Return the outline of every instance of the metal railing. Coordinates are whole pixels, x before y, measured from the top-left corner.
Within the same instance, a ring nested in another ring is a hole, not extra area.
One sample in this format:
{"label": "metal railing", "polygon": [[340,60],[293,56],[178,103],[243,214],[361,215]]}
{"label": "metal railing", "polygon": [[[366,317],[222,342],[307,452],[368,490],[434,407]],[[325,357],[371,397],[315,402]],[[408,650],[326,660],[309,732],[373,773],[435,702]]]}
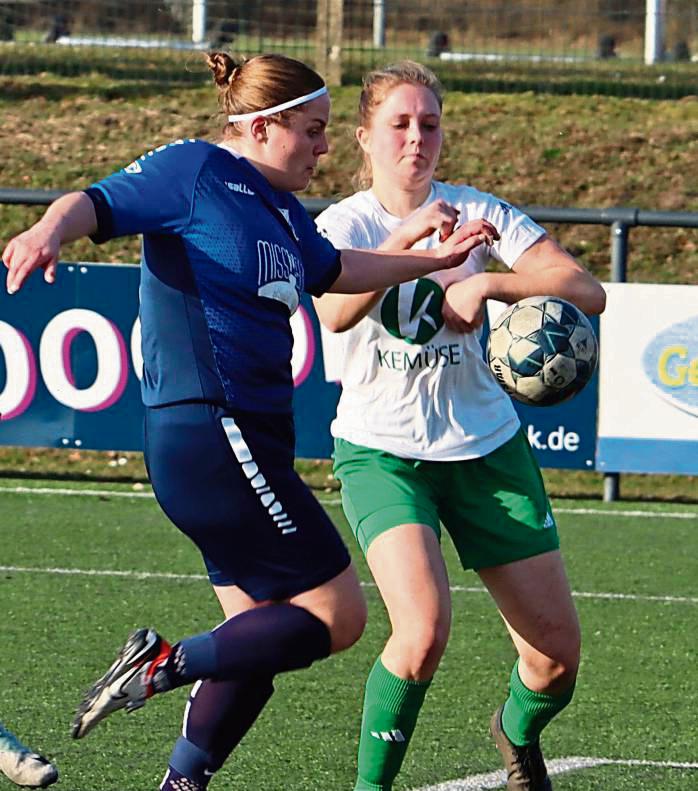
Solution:
{"label": "metal railing", "polygon": [[[538,223],[601,225],[610,227],[610,281],[615,282],[627,282],[629,235],[633,227],[671,227],[698,228],[698,212],[677,212],[653,211],[623,207],[599,209],[527,206],[518,207]],[[31,205],[48,205],[66,192],[62,190],[0,189],[0,204]],[[604,473],[604,501],[612,501],[620,498],[620,472]],[[306,198],[301,201],[311,216],[315,216],[334,202],[327,199]]]}

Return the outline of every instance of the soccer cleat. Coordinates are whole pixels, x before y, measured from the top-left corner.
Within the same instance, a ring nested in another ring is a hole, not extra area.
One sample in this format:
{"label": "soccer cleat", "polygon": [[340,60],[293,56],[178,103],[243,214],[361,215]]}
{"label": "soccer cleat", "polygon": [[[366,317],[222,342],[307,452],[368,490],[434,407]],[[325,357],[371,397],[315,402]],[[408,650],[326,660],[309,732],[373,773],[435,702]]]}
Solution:
{"label": "soccer cleat", "polygon": [[129,637],[114,662],[104,675],[92,686],[78,708],[72,725],[71,734],[76,739],[82,738],[99,722],[111,713],[120,709],[125,709],[130,712],[142,707],[148,698],[154,694],[153,679],[156,672],[167,659],[171,651],[171,645],[152,629],[139,629]]}
{"label": "soccer cleat", "polygon": [[548,774],[538,741],[530,745],[520,746],[514,745],[505,734],[502,725],[502,714],[504,706],[502,705],[495,711],[490,724],[490,732],[503,758],[507,775],[507,791],[552,791],[553,787]]}
{"label": "soccer cleat", "polygon": [[22,787],[39,788],[45,788],[57,781],[58,777],[57,769],[44,757],[32,751],[20,742],[15,736],[0,725],[0,772],[14,783]]}

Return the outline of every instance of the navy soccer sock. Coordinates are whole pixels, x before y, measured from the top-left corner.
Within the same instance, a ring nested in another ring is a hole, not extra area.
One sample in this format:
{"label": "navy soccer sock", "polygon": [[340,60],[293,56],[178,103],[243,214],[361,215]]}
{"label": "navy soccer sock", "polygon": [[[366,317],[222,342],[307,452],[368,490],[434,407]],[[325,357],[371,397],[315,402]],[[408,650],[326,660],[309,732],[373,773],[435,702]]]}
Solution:
{"label": "navy soccer sock", "polygon": [[191,780],[172,768],[168,768],[167,772],[159,788],[160,791],[205,791],[207,785],[202,785]]}
{"label": "navy soccer sock", "polygon": [[273,693],[272,679],[268,677],[252,676],[238,681],[205,681],[196,684],[191,693],[184,719],[183,736],[179,738],[170,757],[169,766],[171,770],[204,788],[253,724]]}
{"label": "navy soccer sock", "polygon": [[212,631],[185,639],[174,645],[168,659],[153,679],[155,690],[160,692],[201,679],[232,680],[252,676],[263,676],[271,678],[278,673],[308,667],[316,660],[329,656],[331,645],[329,629],[322,621],[303,608],[288,604],[276,604],[246,611],[229,619]]}

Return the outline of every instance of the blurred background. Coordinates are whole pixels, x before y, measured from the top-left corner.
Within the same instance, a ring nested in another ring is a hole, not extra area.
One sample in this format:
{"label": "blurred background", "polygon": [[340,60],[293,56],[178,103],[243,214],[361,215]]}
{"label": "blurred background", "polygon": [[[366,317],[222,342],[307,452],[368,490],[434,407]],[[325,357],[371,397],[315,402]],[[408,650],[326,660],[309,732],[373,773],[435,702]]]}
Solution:
{"label": "blurred background", "polygon": [[[698,2],[694,0],[594,0],[582,4],[574,0],[295,0],[0,0],[0,73],[29,74],[48,68],[76,74],[96,61],[115,61],[135,74],[166,80],[201,79],[201,74],[180,69],[192,49],[224,48],[247,55],[268,51],[284,52],[311,63],[334,84],[356,82],[369,67],[405,56],[429,63],[450,88],[494,90],[580,91],[651,97],[681,96],[696,92],[698,69]],[[71,48],[73,57],[56,56],[55,49]]]}

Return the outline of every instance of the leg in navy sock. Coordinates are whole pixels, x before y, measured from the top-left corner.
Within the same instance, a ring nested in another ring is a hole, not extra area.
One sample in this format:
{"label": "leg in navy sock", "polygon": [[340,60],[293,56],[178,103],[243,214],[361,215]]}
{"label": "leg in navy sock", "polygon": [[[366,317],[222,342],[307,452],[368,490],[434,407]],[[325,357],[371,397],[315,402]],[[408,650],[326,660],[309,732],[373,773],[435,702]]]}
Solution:
{"label": "leg in navy sock", "polygon": [[331,645],[330,631],[322,621],[305,609],[289,604],[276,604],[246,611],[229,619],[212,631],[186,639],[174,645],[168,659],[152,678],[155,691],[163,691],[201,679],[228,680],[240,679],[253,675],[271,678],[278,673],[308,667],[316,660],[329,656]]}
{"label": "leg in navy sock", "polygon": [[169,767],[162,782],[159,787],[160,791],[205,791],[206,786],[192,781],[172,768]]}
{"label": "leg in navy sock", "polygon": [[252,676],[238,681],[206,681],[197,683],[192,691],[184,717],[183,734],[176,743],[169,762],[169,770],[162,787],[163,791],[173,791],[184,779],[194,783],[197,788],[206,788],[212,776],[223,764],[229,755],[252,726],[273,693],[273,683],[270,677]]}

